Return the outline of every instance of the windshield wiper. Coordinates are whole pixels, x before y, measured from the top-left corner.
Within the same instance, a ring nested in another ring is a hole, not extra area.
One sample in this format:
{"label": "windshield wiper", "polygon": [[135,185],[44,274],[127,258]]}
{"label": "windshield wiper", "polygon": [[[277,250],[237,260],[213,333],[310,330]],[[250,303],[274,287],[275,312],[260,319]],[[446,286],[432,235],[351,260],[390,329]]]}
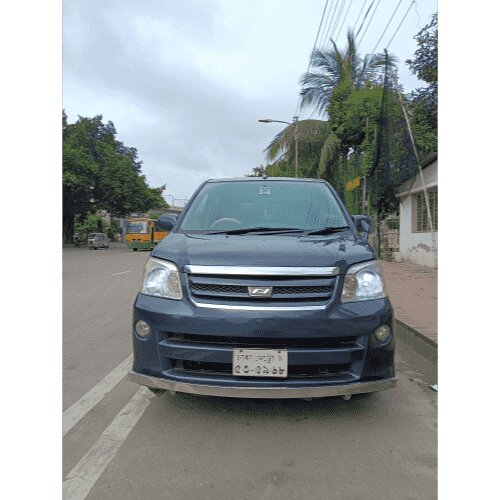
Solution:
{"label": "windshield wiper", "polygon": [[318,235],[327,234],[344,231],[345,230],[351,228],[348,226],[328,226],[320,228],[319,228],[306,231],[304,233],[305,236],[310,235]]}
{"label": "windshield wiper", "polygon": [[253,227],[249,228],[242,228],[223,231],[218,231],[207,233],[208,234],[225,234],[234,235],[252,233],[278,234],[283,233],[294,233],[299,232],[301,233],[305,230],[297,228],[290,228],[268,227]]}

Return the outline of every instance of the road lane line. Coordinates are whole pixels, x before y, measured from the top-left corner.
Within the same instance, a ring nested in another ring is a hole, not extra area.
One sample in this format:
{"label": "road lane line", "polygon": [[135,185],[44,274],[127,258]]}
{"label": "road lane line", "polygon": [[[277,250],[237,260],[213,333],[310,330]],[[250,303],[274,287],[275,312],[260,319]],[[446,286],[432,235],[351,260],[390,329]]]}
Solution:
{"label": "road lane line", "polygon": [[123,379],[131,368],[132,360],[132,353],[95,386],[86,393],[86,394],[70,407],[63,412],[63,436],[91,410],[109,392]]}
{"label": "road lane line", "polygon": [[126,439],[145,411],[154,395],[145,387],[141,387],[130,400],[101,435],[99,439],[78,463],[68,474],[63,484],[63,499],[84,500],[108,465],[115,456]]}
{"label": "road lane line", "polygon": [[125,271],[117,273],[111,274],[114,276],[127,273],[131,272],[132,271],[129,270]]}

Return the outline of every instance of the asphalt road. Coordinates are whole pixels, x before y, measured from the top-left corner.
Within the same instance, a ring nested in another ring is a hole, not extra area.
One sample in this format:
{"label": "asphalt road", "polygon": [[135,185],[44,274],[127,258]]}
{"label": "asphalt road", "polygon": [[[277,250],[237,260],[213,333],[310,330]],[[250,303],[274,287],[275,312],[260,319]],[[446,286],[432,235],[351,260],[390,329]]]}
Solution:
{"label": "asphalt road", "polygon": [[66,248],[63,253],[63,493],[65,499],[213,499],[347,499],[432,499],[437,497],[437,394],[427,387],[436,382],[436,368],[403,345],[398,346],[397,367],[399,380],[397,388],[377,394],[355,396],[349,402],[339,398],[276,401],[215,398],[177,394],[155,397],[124,378],[131,363],[131,315],[132,305],[149,252],[130,252],[118,245],[106,250],[90,251],[84,248]]}

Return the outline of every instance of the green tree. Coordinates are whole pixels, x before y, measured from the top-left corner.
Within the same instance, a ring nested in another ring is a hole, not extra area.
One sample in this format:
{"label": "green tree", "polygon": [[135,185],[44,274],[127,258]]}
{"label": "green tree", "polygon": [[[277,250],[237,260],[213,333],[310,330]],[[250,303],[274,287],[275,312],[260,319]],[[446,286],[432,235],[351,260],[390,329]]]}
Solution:
{"label": "green tree", "polygon": [[77,217],[84,218],[86,214],[92,210],[92,194],[98,169],[98,165],[95,161],[93,156],[87,147],[74,134],[74,127],[68,124],[66,115],[63,111],[63,209],[63,237],[65,242],[71,242],[73,237],[75,221]]}
{"label": "green tree", "polygon": [[266,174],[273,176],[278,176],[295,177],[295,128],[297,125],[298,163],[298,169],[299,177],[312,177],[316,176],[321,148],[327,138],[329,131],[329,126],[327,121],[309,119],[290,124],[277,134],[265,150],[266,155],[266,159],[272,163],[266,167]]}
{"label": "green tree", "polygon": [[329,143],[325,144],[320,173],[333,184],[350,211],[361,211],[361,200],[359,190],[352,192],[346,190],[346,183],[358,177],[366,175],[372,167],[374,158],[375,144],[381,111],[383,87],[378,85],[357,88],[344,81],[333,90],[329,106],[331,137]]}
{"label": "green tree", "polygon": [[87,235],[90,233],[103,233],[103,224],[102,219],[99,215],[95,214],[88,213],[80,222],[75,223],[75,233]]}
{"label": "green tree", "polygon": [[[333,40],[331,40],[332,47],[324,50],[314,49],[310,57],[310,64],[311,70],[307,72],[301,77],[300,82],[303,88],[300,93],[302,97],[301,108],[311,107],[322,115],[327,113],[333,91],[340,83],[356,88],[361,88],[369,82],[374,83],[381,83],[383,79],[384,69],[386,62],[385,54],[373,54],[370,58],[367,54],[362,58],[358,53],[353,32],[349,31],[347,35],[347,47],[344,51],[340,50]],[[393,66],[396,60],[393,56],[389,56],[389,61]]]}
{"label": "green tree", "polygon": [[74,124],[69,124],[66,115],[63,110],[63,237],[66,242],[72,241],[75,222],[83,222],[88,213],[94,213],[98,210],[107,210],[112,216],[123,217],[134,211],[144,212],[151,208],[166,205],[161,195],[165,187],[152,188],[147,184],[145,176],[141,174],[141,163],[138,159],[136,149],[128,147],[116,139],[116,131],[113,122],[103,123],[101,114],[91,118],[80,117]]}
{"label": "green tree", "polygon": [[115,219],[112,219],[110,225],[107,230],[107,234],[110,241],[116,241],[116,238],[117,234],[121,234],[121,226],[119,220]]}
{"label": "green tree", "polygon": [[382,86],[384,81],[386,68],[395,65],[396,59],[392,54],[377,54],[361,57],[358,53],[353,32],[349,32],[347,38],[347,48],[342,52],[332,40],[331,48],[324,50],[314,49],[309,63],[312,69],[302,76],[301,108],[311,106],[320,113],[328,115],[328,133],[319,151],[316,174],[332,183],[350,209],[357,211],[361,201],[357,193],[347,193],[345,189],[346,182],[363,173],[371,166],[370,161],[373,152],[375,136],[380,113]]}
{"label": "green tree", "polygon": [[438,17],[436,12],[428,24],[414,37],[417,42],[417,47],[413,59],[405,60],[413,74],[428,85],[415,89],[410,95],[408,100],[411,116],[412,129],[417,147],[421,156],[433,151],[437,151],[438,77]]}

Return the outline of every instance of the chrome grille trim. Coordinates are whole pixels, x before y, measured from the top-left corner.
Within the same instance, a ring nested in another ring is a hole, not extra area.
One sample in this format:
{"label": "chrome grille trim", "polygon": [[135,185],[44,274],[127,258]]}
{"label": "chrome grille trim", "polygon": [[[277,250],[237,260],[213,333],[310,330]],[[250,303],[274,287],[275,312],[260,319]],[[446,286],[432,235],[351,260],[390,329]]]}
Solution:
{"label": "chrome grille trim", "polygon": [[192,274],[217,275],[261,276],[335,276],[339,274],[339,267],[255,267],[233,266],[216,266],[194,265],[186,265],[184,268],[187,273]]}
{"label": "chrome grille trim", "polygon": [[307,311],[322,310],[326,309],[327,305],[307,306],[258,306],[236,305],[215,304],[209,303],[200,303],[193,299],[193,301],[197,307],[203,308],[239,311]]}

